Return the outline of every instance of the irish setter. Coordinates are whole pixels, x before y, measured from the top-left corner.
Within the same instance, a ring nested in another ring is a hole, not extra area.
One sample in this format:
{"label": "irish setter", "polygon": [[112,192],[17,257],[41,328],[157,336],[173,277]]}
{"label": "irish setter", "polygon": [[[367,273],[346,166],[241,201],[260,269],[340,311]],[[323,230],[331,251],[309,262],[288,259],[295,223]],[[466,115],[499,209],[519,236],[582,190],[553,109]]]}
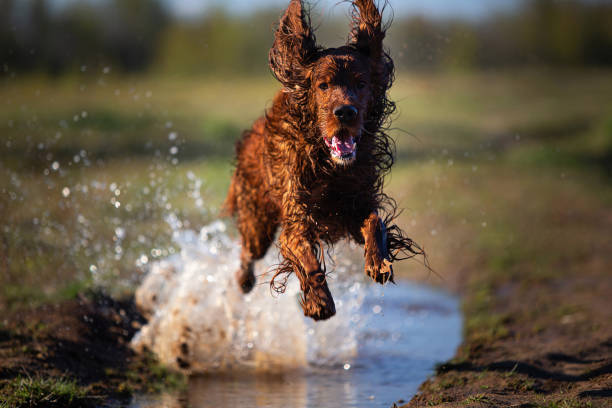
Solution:
{"label": "irish setter", "polygon": [[[393,80],[394,64],[383,46],[385,32],[380,13],[373,0],[355,0],[352,4],[352,29],[348,43],[338,48],[323,48],[317,45],[308,14],[300,0],[292,0],[280,21],[269,57],[270,70],[283,87],[264,116],[257,120],[236,144],[237,163],[225,205],[227,212],[236,217],[242,245],[241,265],[236,278],[244,293],[250,292],[255,283],[253,263],[265,255],[280,227],[279,246],[282,259],[270,284],[282,292],[288,275],[293,272],[299,279],[303,294],[301,303],[305,314],[316,320],[327,319],[335,314],[335,305],[327,284],[322,245],[330,246],[342,238],[350,238],[365,247],[365,272],[374,280],[382,284],[393,280],[392,262],[423,253],[397,226],[390,224],[396,216],[395,202],[383,193],[383,180],[393,163],[393,140],[385,133],[389,116],[396,108],[386,95]],[[275,285],[275,279],[285,273],[283,283]]]}

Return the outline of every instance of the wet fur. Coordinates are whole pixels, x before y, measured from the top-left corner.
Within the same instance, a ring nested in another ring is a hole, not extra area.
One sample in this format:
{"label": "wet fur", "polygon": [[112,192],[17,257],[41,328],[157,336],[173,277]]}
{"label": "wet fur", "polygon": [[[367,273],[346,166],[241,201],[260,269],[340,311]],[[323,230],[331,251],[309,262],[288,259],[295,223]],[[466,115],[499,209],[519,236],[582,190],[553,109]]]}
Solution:
{"label": "wet fur", "polygon": [[[244,292],[250,291],[255,283],[252,262],[263,257],[280,229],[279,246],[283,260],[276,270],[270,285],[279,292],[283,290],[290,273],[298,275],[303,293],[302,304],[305,314],[317,320],[331,317],[336,310],[327,285],[325,267],[322,261],[323,247],[332,245],[342,238],[349,238],[364,246],[366,273],[380,284],[393,279],[391,262],[424,253],[393,222],[397,215],[395,202],[383,192],[383,182],[393,163],[394,141],[384,132],[396,105],[388,99],[387,93],[393,81],[393,62],[382,46],[385,31],[379,11],[372,0],[353,1],[352,29],[348,44],[340,48],[324,49],[318,46],[307,15],[300,0],[292,0],[281,19],[269,57],[271,70],[283,87],[264,116],[256,121],[236,145],[236,167],[225,205],[225,210],[236,218],[242,245],[241,266],[236,277]],[[358,140],[355,160],[351,164],[343,165],[332,159],[322,137],[329,137],[328,132],[353,133]],[[314,86],[319,71],[350,75],[367,76],[367,88],[352,92],[336,87],[326,92]],[[343,130],[329,118],[332,104],[351,102],[361,107],[357,125]],[[386,243],[382,238],[382,229],[386,229]]]}

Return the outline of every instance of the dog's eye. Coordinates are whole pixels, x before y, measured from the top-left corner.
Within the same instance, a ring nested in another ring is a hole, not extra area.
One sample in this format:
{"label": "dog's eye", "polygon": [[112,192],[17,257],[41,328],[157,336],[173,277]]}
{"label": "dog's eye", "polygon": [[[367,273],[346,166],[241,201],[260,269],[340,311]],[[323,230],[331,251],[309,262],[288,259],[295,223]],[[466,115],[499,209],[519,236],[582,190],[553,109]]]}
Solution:
{"label": "dog's eye", "polygon": [[366,86],[366,82],[362,80],[360,81],[359,81],[357,85],[358,89],[362,89]]}
{"label": "dog's eye", "polygon": [[318,87],[319,87],[319,89],[323,90],[327,90],[329,86],[328,83],[324,82],[320,83]]}

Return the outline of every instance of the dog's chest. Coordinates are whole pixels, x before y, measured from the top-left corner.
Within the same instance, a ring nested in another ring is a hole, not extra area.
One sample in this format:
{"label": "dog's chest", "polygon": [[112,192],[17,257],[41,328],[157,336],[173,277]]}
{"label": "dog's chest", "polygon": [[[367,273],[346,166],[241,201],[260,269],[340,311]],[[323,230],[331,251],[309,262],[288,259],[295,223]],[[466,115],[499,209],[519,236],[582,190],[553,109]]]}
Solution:
{"label": "dog's chest", "polygon": [[322,180],[312,185],[309,192],[307,203],[308,209],[320,233],[328,236],[333,240],[353,231],[372,210],[372,195],[369,188],[354,182],[356,180],[347,180],[342,177],[330,180]]}

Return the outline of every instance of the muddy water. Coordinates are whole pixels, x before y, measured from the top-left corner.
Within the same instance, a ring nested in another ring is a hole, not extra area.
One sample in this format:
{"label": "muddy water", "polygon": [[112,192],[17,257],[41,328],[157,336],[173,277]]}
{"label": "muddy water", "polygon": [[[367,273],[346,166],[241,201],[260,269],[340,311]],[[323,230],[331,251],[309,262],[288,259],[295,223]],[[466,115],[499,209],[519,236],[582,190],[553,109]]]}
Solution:
{"label": "muddy water", "polygon": [[[273,297],[267,284],[258,285],[251,295],[241,296],[233,281],[231,273],[237,269],[239,246],[225,235],[224,224],[216,223],[199,232],[177,231],[175,239],[182,252],[153,266],[137,293],[137,301],[150,312],[149,323],[135,338],[133,345],[137,350],[144,347],[154,351],[164,363],[185,370],[190,376],[188,390],[181,395],[137,396],[132,403],[133,408],[181,406],[204,407],[387,407],[400,400],[409,400],[423,381],[432,373],[435,363],[450,359],[461,341],[461,320],[457,298],[424,286],[401,281],[396,285],[379,286],[362,279],[363,264],[359,260],[359,250],[346,245],[327,259],[334,271],[328,279],[337,304],[337,315],[328,321],[316,323],[303,317],[297,301],[299,289],[293,277],[285,294]],[[268,269],[278,261],[278,255],[272,250],[270,255],[258,265],[259,282],[266,282]]]}

